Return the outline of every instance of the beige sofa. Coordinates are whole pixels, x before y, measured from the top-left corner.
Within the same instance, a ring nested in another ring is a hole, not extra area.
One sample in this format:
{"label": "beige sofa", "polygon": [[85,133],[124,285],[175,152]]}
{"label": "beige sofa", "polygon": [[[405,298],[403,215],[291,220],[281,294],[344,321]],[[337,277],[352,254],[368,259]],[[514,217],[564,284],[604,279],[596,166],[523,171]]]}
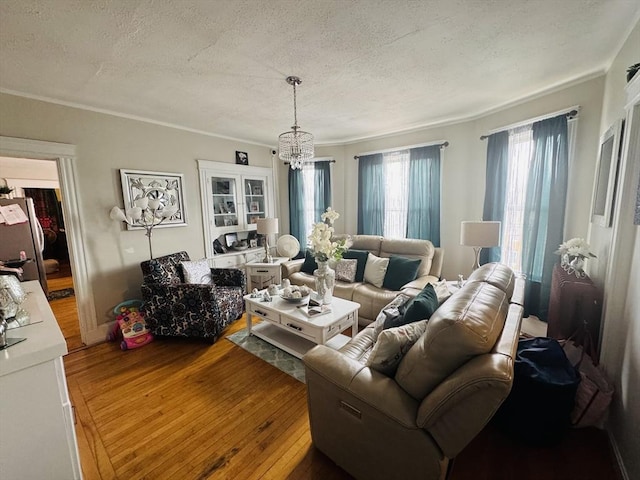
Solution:
{"label": "beige sofa", "polygon": [[302,358],[305,364],[311,432],[314,445],[357,479],[436,479],[444,477],[449,459],[455,457],[484,427],[510,392],[514,373],[514,360],[523,312],[523,279],[516,279],[508,267],[491,263],[476,270],[465,285],[440,306],[427,323],[425,332],[402,358],[392,378],[364,365],[374,343],[374,325],[365,328],[339,351],[322,345],[315,347]]}
{"label": "beige sofa", "polygon": [[[368,235],[356,235],[351,237],[353,243],[350,249],[359,250],[365,250],[379,257],[401,256],[408,258],[422,258],[418,271],[418,275],[415,280],[403,286],[401,290],[397,291],[380,288],[365,282],[358,282],[350,283],[337,281],[334,291],[334,296],[360,303],[359,316],[359,325],[367,325],[375,319],[382,308],[395,298],[401,292],[413,296],[422,290],[427,283],[437,282],[440,278],[443,260],[444,249],[434,247],[429,240],[405,239],[390,239],[378,236]],[[304,259],[285,262],[282,267],[283,278],[287,278],[295,285],[305,285],[311,288],[315,288],[313,275],[300,272]],[[344,239],[347,235],[335,235],[336,240]]]}

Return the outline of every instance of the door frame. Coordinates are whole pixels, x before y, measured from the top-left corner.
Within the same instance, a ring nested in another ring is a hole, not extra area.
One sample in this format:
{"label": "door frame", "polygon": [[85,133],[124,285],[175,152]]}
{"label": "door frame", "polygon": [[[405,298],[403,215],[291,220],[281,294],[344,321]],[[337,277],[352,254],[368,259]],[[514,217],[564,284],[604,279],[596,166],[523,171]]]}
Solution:
{"label": "door frame", "polygon": [[12,137],[0,136],[0,156],[56,161],[57,165],[60,188],[63,200],[62,205],[65,223],[72,274],[74,279],[74,285],[78,314],[78,318],[82,342],[87,346],[103,339],[102,330],[98,330],[94,300],[88,273],[87,254],[83,241],[85,237],[80,206],[79,189],[76,172],[76,145]]}

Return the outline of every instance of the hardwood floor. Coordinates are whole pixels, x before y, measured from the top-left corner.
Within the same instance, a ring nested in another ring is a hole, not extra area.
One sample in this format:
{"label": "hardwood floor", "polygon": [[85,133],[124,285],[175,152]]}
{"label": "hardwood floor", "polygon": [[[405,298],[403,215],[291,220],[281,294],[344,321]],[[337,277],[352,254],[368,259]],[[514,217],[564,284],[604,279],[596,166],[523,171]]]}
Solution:
{"label": "hardwood floor", "polygon": [[[85,480],[108,479],[317,479],[338,480],[352,478],[312,446],[308,424],[305,385],[257,358],[222,337],[216,344],[210,345],[196,340],[162,339],[138,349],[122,352],[116,343],[105,343],[71,353],[65,357],[67,380],[77,419],[76,429]],[[620,479],[615,470],[605,434],[601,431],[576,430],[558,449],[530,449],[516,446],[489,427],[455,460],[450,480],[489,479]],[[246,323],[241,319],[228,328],[225,335],[244,328]]]}
{"label": "hardwood floor", "polygon": [[[76,299],[74,295],[69,297],[48,301],[56,318],[67,344],[67,348],[69,352],[85,347],[81,338]],[[74,287],[69,264],[61,264],[60,271],[52,274],[47,274],[47,283],[49,291],[61,290]]]}

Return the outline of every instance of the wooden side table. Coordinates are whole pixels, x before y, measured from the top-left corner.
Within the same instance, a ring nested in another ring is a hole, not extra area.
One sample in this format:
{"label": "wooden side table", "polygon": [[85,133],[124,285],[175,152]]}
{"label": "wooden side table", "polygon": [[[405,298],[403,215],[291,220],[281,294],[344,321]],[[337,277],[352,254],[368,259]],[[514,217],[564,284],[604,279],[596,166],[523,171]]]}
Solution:
{"label": "wooden side table", "polygon": [[249,262],[245,264],[247,283],[247,292],[251,292],[255,287],[259,290],[266,288],[271,284],[279,285],[282,279],[281,268],[281,263],[288,261],[288,257],[274,257],[272,263],[256,262]]}
{"label": "wooden side table", "polygon": [[600,292],[591,279],[587,276],[579,278],[572,274],[567,273],[558,263],[553,268],[548,316],[547,320],[548,324],[547,336],[558,339],[567,339],[573,336],[576,343],[584,346],[587,353],[597,360],[598,343],[600,326],[601,305],[602,301]]}

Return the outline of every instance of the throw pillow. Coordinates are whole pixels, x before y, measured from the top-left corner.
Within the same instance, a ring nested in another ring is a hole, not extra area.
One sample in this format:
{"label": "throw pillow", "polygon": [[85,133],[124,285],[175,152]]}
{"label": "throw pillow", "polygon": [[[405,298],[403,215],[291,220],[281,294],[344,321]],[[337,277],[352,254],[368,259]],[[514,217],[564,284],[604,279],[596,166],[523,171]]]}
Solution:
{"label": "throw pillow", "polygon": [[399,290],[406,284],[412,281],[416,278],[419,267],[421,263],[421,259],[414,259],[397,256],[390,256],[389,263],[383,282],[383,287],[392,290]]}
{"label": "throw pillow", "polygon": [[389,258],[381,258],[369,253],[364,272],[364,281],[370,283],[379,288],[381,288],[383,283],[389,261]]}
{"label": "throw pillow", "polygon": [[438,298],[432,284],[427,284],[424,288],[407,306],[403,320],[405,324],[414,322],[425,319],[429,319],[439,306]]}
{"label": "throw pillow", "polygon": [[394,375],[400,362],[406,353],[422,335],[426,331],[428,319],[421,321],[385,330],[380,333],[376,342],[367,360],[366,365],[373,369],[390,376]]}
{"label": "throw pillow", "polygon": [[306,273],[311,274],[318,268],[317,263],[314,256],[312,255],[310,251],[307,250],[305,255],[305,259],[300,271]]}
{"label": "throw pillow", "polygon": [[446,280],[442,280],[433,284],[433,286],[440,305],[453,294],[449,289]]}
{"label": "throw pillow", "polygon": [[352,283],[355,281],[357,266],[357,259],[342,259],[336,264],[335,271],[335,279],[341,281]]}
{"label": "throw pillow", "polygon": [[412,299],[408,295],[400,294],[397,297],[384,307],[377,316],[374,322],[374,338],[375,340],[384,328],[385,323],[390,322],[394,322],[403,316],[406,308],[407,303]]}
{"label": "throw pillow", "polygon": [[355,281],[358,282],[362,282],[364,279],[364,273],[366,265],[369,252],[364,250],[350,250],[352,249],[346,251],[343,255],[344,259],[357,259],[357,267]]}
{"label": "throw pillow", "polygon": [[185,280],[185,283],[192,284],[212,284],[211,270],[206,259],[202,260],[194,261],[182,261],[181,264]]}

